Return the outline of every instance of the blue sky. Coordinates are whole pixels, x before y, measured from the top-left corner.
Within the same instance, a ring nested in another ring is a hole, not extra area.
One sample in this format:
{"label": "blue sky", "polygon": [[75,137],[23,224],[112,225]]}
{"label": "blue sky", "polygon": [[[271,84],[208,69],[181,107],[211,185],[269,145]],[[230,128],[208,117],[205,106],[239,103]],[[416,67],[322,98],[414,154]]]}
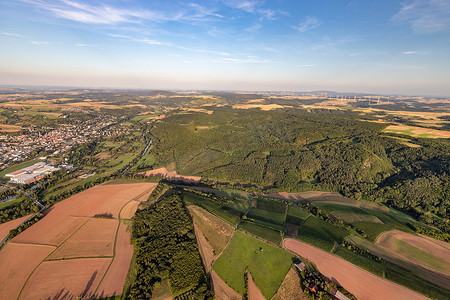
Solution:
{"label": "blue sky", "polygon": [[399,94],[450,96],[450,0],[271,0],[194,0],[190,1],[168,0],[111,0],[107,1],[63,0],[0,0],[0,84],[49,85],[167,89],[287,90],[292,91],[327,90]]}

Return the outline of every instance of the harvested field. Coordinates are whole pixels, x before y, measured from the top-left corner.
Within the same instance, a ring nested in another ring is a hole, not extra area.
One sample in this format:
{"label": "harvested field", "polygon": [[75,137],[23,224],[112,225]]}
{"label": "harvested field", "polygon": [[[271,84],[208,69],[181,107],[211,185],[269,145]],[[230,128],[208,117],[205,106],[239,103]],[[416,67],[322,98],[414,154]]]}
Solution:
{"label": "harvested field", "polygon": [[232,108],[235,109],[248,109],[259,108],[264,111],[267,111],[279,108],[291,107],[293,106],[283,106],[276,104],[240,104],[238,105],[233,105]]}
{"label": "harvested field", "polygon": [[211,266],[215,258],[214,251],[213,249],[206,239],[204,235],[200,229],[197,223],[197,222],[194,221],[194,228],[197,240],[197,243],[200,251],[201,257],[207,273],[211,273]]}
{"label": "harvested field", "polygon": [[211,278],[212,278],[215,296],[216,299],[231,300],[242,300],[243,296],[241,295],[225,283],[217,274],[213,269],[211,273]]}
{"label": "harvested field", "polygon": [[120,213],[120,218],[123,219],[131,219],[134,215],[137,209],[141,202],[133,200],[126,204],[122,209]]}
{"label": "harvested field", "polygon": [[120,223],[117,235],[115,247],[115,256],[105,276],[99,286],[96,297],[100,298],[104,297],[108,297],[116,295],[121,295],[123,290],[133,254],[134,249],[134,245],[131,244],[131,233],[126,223],[122,221]]}
{"label": "harvested field", "polygon": [[32,272],[55,248],[51,246],[37,245],[25,245],[13,243],[7,243],[0,252],[0,264],[1,268],[0,277],[0,299],[17,299],[21,289]]}
{"label": "harvested field", "polygon": [[258,287],[255,283],[251,274],[249,272],[248,274],[248,296],[249,300],[266,300],[266,299],[259,288]]}
{"label": "harvested field", "polygon": [[213,250],[215,257],[224,250],[226,246],[230,240],[234,232],[234,227],[226,222],[205,210],[199,207],[190,205],[188,209],[192,216],[196,225],[204,236],[206,241],[210,244]]}
{"label": "harvested field", "polygon": [[78,296],[87,299],[93,296],[94,292],[110,263],[112,258],[89,258],[84,259],[53,261],[46,261],[41,264],[31,276],[25,286],[20,296],[20,299],[74,299]]}
{"label": "harvested field", "polygon": [[301,288],[300,279],[294,267],[291,267],[279,289],[272,299],[273,300],[305,300],[309,299],[303,292]]}
{"label": "harvested field", "polygon": [[22,127],[20,126],[12,125],[0,124],[0,132],[17,132],[22,130]]}
{"label": "harvested field", "polygon": [[177,180],[183,181],[188,183],[193,182],[194,182],[198,183],[201,179],[201,177],[193,176],[188,176],[178,175],[176,171],[169,171],[164,167],[162,168],[156,169],[144,172],[138,173],[149,177],[163,177],[168,179]]}
{"label": "harvested field", "polygon": [[54,205],[54,209],[50,213],[56,212],[55,213],[67,215],[86,216],[93,216],[99,214],[111,214],[113,218],[117,218],[120,211],[124,205],[134,198],[141,196],[141,194],[151,191],[158,183],[136,183],[134,184],[102,185],[91,188]]}
{"label": "harvested field", "polygon": [[22,243],[45,244],[58,246],[62,243],[85,223],[90,219],[86,217],[71,217],[69,216],[52,214],[52,211],[41,220],[33,225],[17,236],[12,240],[13,242]]}
{"label": "harvested field", "polygon": [[11,230],[16,228],[17,227],[28,218],[31,216],[29,215],[4,223],[0,224],[0,242],[5,238],[6,238]]}
{"label": "harvested field", "polygon": [[112,219],[91,218],[87,223],[82,226],[79,230],[59,247],[49,258],[49,260],[54,260],[71,258],[92,257],[112,257],[114,250],[113,251],[115,237],[118,225],[118,220]]}
{"label": "harvested field", "polygon": [[390,125],[383,131],[388,132],[390,132],[403,134],[408,135],[415,137],[438,138],[450,138],[450,131],[431,129],[421,127],[417,127],[404,125]]}
{"label": "harvested field", "polygon": [[[11,245],[50,248],[42,257],[29,253],[22,255],[18,262],[13,259],[7,260],[15,262],[11,268],[17,268],[29,272],[21,276],[23,280],[12,286],[12,293],[19,293],[26,279],[37,265],[41,263],[26,283],[21,297],[25,299],[60,298],[74,298],[81,295],[88,298],[94,293],[102,278],[105,278],[101,291],[105,295],[121,294],[133,252],[133,247],[130,243],[130,233],[126,231],[126,225],[119,226],[119,220],[110,218],[117,218],[122,208],[128,203],[146,200],[157,183],[138,183],[102,185],[91,188],[56,204],[48,210],[44,218],[14,238],[0,253],[0,258],[5,254]],[[48,258],[51,260],[43,261],[56,248],[48,246],[28,244],[43,244],[61,246]],[[39,257],[39,261],[28,263],[27,257]],[[110,271],[106,277],[103,276],[110,265]],[[133,210],[128,210],[126,214],[132,215]],[[23,266],[29,265],[33,267],[29,270]],[[110,263],[114,254],[114,263]],[[95,218],[96,215],[105,217]],[[117,239],[114,243],[117,233]]]}
{"label": "harvested field", "polygon": [[284,247],[309,260],[315,264],[321,273],[343,287],[359,299],[406,299],[410,300],[415,299],[427,299],[426,297],[413,291],[382,278],[376,276],[338,257],[314,247],[296,240],[290,239],[285,239],[284,243]]}
{"label": "harvested field", "polygon": [[423,238],[423,237],[399,231],[391,231],[384,233],[376,240],[376,245],[393,256],[436,272],[450,276],[450,250],[439,243],[432,241],[434,240]]}

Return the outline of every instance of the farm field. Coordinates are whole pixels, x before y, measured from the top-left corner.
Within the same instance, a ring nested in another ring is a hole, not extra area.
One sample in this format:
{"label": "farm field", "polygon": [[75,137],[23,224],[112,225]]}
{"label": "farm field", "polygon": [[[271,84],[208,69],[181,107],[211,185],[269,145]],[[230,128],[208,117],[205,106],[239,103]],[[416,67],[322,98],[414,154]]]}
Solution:
{"label": "farm field", "polygon": [[424,138],[450,138],[450,131],[431,129],[420,127],[401,125],[390,125],[383,131],[407,135],[415,137]]}
{"label": "farm field", "polygon": [[215,255],[217,255],[223,251],[231,238],[234,232],[234,227],[226,222],[205,210],[199,207],[195,206],[188,206],[188,209],[197,225],[214,251]]}
{"label": "farm field", "polygon": [[94,293],[103,275],[106,271],[111,261],[111,258],[82,258],[84,259],[53,261],[44,261],[31,276],[25,285],[19,299],[57,299],[72,298],[76,295],[85,298],[90,298]]}
{"label": "farm field", "polygon": [[347,230],[339,228],[328,223],[313,216],[309,216],[306,220],[303,225],[298,228],[298,239],[318,247],[327,251],[331,251],[335,243],[341,243],[349,233]]}
{"label": "farm field", "polygon": [[4,223],[0,224],[0,243],[8,235],[10,231],[18,226],[28,218],[31,216],[29,215]]}
{"label": "farm field", "polygon": [[259,288],[255,283],[251,274],[250,272],[248,275],[248,296],[249,300],[264,300],[266,299]]}
{"label": "farm field", "polygon": [[332,278],[359,299],[427,299],[426,297],[394,283],[376,276],[364,270],[363,270],[348,262],[331,254],[299,241],[287,238],[284,242],[284,247],[309,260],[315,264],[320,272],[325,276]]}
{"label": "farm field", "polygon": [[[256,284],[261,290],[264,296],[269,299],[274,295],[283,281],[292,263],[292,255],[285,251],[258,240],[239,231],[236,231],[230,244],[225,251],[214,264],[213,268],[222,279],[231,287],[243,295],[245,288],[244,275],[247,266],[253,277]],[[271,273],[271,277],[266,275]]]}
{"label": "farm field", "polygon": [[301,283],[299,277],[295,268],[291,267],[279,289],[272,299],[275,300],[305,300],[309,299],[303,292],[301,287]]}
{"label": "farm field", "polygon": [[109,297],[122,294],[122,290],[124,286],[131,261],[133,256],[134,246],[130,243],[131,237],[131,228],[127,221],[120,221],[115,244],[115,256],[105,276],[98,287],[96,294],[96,297],[100,298],[105,297]]}
{"label": "farm field", "polygon": [[382,234],[376,241],[376,245],[393,256],[421,266],[427,269],[450,276],[450,250],[439,243],[423,237],[398,231],[390,231]]}
{"label": "farm field", "polygon": [[180,180],[186,182],[199,182],[201,179],[201,177],[195,176],[188,176],[178,175],[176,171],[169,171],[164,167],[140,173],[139,174],[149,177],[162,177],[174,180]]}
{"label": "farm field", "polygon": [[113,257],[114,240],[118,225],[118,220],[114,219],[107,219],[91,218],[77,231],[69,238],[55,251],[49,256],[48,260],[58,260],[71,258],[92,257]]}
{"label": "farm field", "polygon": [[0,264],[1,266],[0,279],[2,283],[0,286],[0,299],[17,299],[22,288],[28,277],[33,271],[55,248],[54,246],[38,245],[25,245],[13,243],[8,243],[0,250]]}
{"label": "farm field", "polygon": [[238,228],[256,236],[260,237],[265,240],[271,242],[275,244],[280,245],[282,238],[281,232],[278,230],[264,226],[259,225],[256,223],[243,220],[240,224]]}
{"label": "farm field", "polygon": [[[102,281],[99,294],[111,296],[121,294],[130,264],[134,246],[130,242],[130,233],[127,229],[127,225],[117,219],[122,208],[128,203],[149,195],[157,183],[137,183],[96,186],[56,204],[47,211],[45,217],[11,240],[0,252],[0,260],[7,261],[5,274],[10,276],[3,279],[4,285],[12,290],[4,293],[18,294],[22,289],[21,299],[64,298],[73,298],[78,295],[88,298],[94,294]],[[20,271],[19,275],[23,280],[15,280],[15,275],[10,273],[17,267]]]}

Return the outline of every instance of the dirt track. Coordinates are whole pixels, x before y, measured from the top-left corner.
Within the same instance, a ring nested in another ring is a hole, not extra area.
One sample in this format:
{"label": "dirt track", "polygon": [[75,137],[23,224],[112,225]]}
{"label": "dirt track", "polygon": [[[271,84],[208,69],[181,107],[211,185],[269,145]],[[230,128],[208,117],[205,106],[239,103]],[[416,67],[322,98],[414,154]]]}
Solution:
{"label": "dirt track", "polygon": [[293,239],[284,239],[284,246],[285,248],[315,263],[318,269],[321,273],[335,282],[341,285],[358,298],[362,300],[367,299],[374,300],[378,299],[382,300],[389,299],[403,299],[407,300],[420,299],[427,299],[426,297],[413,291],[382,278],[376,276],[338,257],[317,248]]}

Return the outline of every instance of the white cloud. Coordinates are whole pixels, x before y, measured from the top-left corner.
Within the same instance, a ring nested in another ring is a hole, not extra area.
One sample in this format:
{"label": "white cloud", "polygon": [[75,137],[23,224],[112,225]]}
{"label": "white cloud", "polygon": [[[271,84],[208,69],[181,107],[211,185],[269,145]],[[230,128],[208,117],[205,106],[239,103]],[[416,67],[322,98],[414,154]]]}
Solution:
{"label": "white cloud", "polygon": [[117,38],[126,39],[136,42],[151,45],[169,45],[162,42],[146,38],[137,38],[129,36],[116,34],[110,34],[109,36]]}
{"label": "white cloud", "polygon": [[392,17],[391,21],[398,23],[408,23],[413,31],[416,33],[429,33],[446,31],[450,31],[450,1],[446,0],[409,0],[402,3],[401,8],[397,14]]}
{"label": "white cloud", "polygon": [[312,16],[308,16],[303,22],[301,22],[299,26],[294,26],[293,28],[297,30],[301,33],[314,29],[318,27],[322,24],[316,17]]}
{"label": "white cloud", "polygon": [[417,52],[415,51],[405,51],[401,53],[404,54],[409,55],[413,54],[417,54]]}
{"label": "white cloud", "polygon": [[260,23],[256,23],[246,28],[245,30],[249,32],[255,32],[262,28],[262,25]]}
{"label": "white cloud", "polygon": [[23,35],[15,33],[6,32],[2,31],[0,31],[0,34],[12,37],[23,37]]}
{"label": "white cloud", "polygon": [[197,11],[197,13],[196,17],[212,16],[220,18],[223,18],[223,15],[221,15],[215,12],[214,10],[208,9],[195,3],[190,3],[189,6],[193,8]]}
{"label": "white cloud", "polygon": [[129,9],[117,8],[106,4],[96,5],[87,4],[80,2],[68,0],[63,0],[55,2],[50,2],[47,0],[23,0],[24,2],[29,3],[41,9],[47,10],[54,14],[58,18],[70,20],[83,23],[94,24],[114,24],[128,22],[136,23],[142,20],[149,20],[158,22],[181,19],[185,17],[182,13],[173,13],[170,15],[160,12],[141,9]]}
{"label": "white cloud", "polygon": [[253,0],[224,0],[223,2],[227,5],[232,8],[239,9],[250,13],[254,13],[256,11],[256,7],[261,4],[261,1]]}

